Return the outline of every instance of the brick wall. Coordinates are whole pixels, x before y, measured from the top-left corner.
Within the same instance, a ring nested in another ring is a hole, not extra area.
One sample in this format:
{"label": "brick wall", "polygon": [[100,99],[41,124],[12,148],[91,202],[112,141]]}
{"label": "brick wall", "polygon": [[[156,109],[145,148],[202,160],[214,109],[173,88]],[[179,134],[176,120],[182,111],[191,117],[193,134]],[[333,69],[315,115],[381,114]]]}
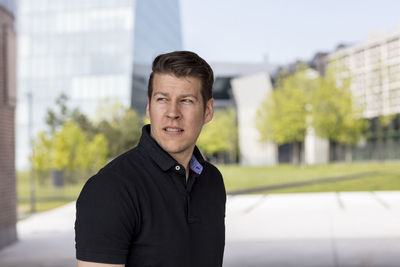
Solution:
{"label": "brick wall", "polygon": [[5,246],[10,244],[17,240],[16,227],[16,220],[17,216],[16,211],[16,189],[15,166],[15,125],[14,121],[15,117],[15,87],[15,35],[13,27],[14,19],[12,15],[0,7],[0,249]]}

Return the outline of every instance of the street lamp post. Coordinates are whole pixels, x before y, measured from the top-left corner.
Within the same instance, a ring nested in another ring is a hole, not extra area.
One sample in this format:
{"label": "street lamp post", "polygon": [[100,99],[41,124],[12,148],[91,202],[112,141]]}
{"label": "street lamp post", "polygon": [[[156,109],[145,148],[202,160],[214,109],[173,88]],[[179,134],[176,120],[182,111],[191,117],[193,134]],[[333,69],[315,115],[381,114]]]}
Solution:
{"label": "street lamp post", "polygon": [[31,211],[32,213],[36,212],[36,204],[35,189],[34,168],[34,156],[33,135],[33,103],[32,99],[33,97],[31,92],[27,92],[28,102],[28,119],[29,117],[28,126],[28,130],[29,142],[31,150],[31,154],[30,175],[30,203]]}

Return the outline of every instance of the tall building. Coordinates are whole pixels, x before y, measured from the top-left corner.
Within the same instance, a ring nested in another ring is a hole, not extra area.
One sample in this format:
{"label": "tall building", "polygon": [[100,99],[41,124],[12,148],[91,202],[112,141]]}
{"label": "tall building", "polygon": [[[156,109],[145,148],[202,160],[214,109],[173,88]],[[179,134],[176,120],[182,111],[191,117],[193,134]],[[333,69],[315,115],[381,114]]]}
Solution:
{"label": "tall building", "polygon": [[218,109],[219,108],[236,107],[237,98],[235,99],[232,89],[232,79],[261,72],[273,72],[276,66],[273,66],[269,63],[267,58],[265,56],[264,61],[256,63],[250,62],[235,63],[231,62],[211,62],[210,64],[213,70],[215,79],[213,89],[214,107]]}
{"label": "tall building", "polygon": [[169,0],[165,1],[153,0],[136,1],[135,11],[133,60],[134,59],[132,83],[131,105],[139,114],[144,114],[145,110],[147,95],[147,85],[148,77],[151,71],[151,64],[155,56],[161,53],[179,50],[182,50],[183,43],[182,39],[180,17],[179,0]]}
{"label": "tall building", "polygon": [[5,246],[17,240],[16,227],[16,190],[15,167],[15,125],[16,85],[16,56],[16,41],[14,25],[14,12],[15,10],[14,1],[10,1],[0,0],[0,59],[0,249]]}
{"label": "tall building", "polygon": [[328,64],[337,68],[350,71],[352,78],[351,89],[355,98],[364,109],[364,115],[367,119],[385,115],[400,113],[400,27],[398,30],[387,34],[372,34],[365,42],[350,46],[343,47],[329,54],[328,59]]}
{"label": "tall building", "polygon": [[264,61],[259,63],[231,63],[215,62],[210,64],[214,70],[215,80],[213,88],[214,105],[216,109],[221,109],[229,107],[236,109],[236,113],[238,129],[239,160],[242,165],[271,165],[275,164],[275,145],[264,142],[258,142],[259,138],[258,132],[255,125],[255,117],[258,106],[267,96],[271,89],[271,82],[269,73],[273,73],[277,67],[272,65],[264,57]]}
{"label": "tall building", "polygon": [[271,142],[260,142],[260,135],[256,127],[256,117],[258,108],[269,95],[273,89],[272,88],[270,76],[267,72],[260,72],[232,79],[233,95],[234,95],[237,108],[238,126],[238,130],[240,153],[240,163],[243,165],[275,165],[277,162],[277,146]]}
{"label": "tall building", "polygon": [[78,107],[83,112],[90,116],[94,115],[99,100],[107,98],[121,103],[126,106],[134,105],[137,110],[144,107],[146,100],[144,89],[147,85],[145,77],[149,71],[152,58],[163,52],[182,49],[179,4],[178,0],[159,1],[155,0],[93,0],[89,1],[73,0],[43,0],[39,1],[19,0],[18,17],[18,35],[19,39],[18,52],[18,81],[19,85],[17,119],[18,126],[17,147],[17,168],[26,168],[29,149],[27,130],[28,106],[26,94],[32,91],[33,99],[34,133],[45,128],[45,116],[47,109],[53,105],[56,98],[62,93],[68,95],[70,107]]}
{"label": "tall building", "polygon": [[[328,55],[328,65],[351,74],[351,88],[355,101],[363,110],[363,116],[370,121],[370,125],[365,141],[354,149],[354,153],[355,159],[400,159],[400,106],[400,27],[396,30],[389,33],[372,33],[366,41],[355,45],[347,46],[342,46]],[[340,156],[334,156],[334,160],[340,159]]]}

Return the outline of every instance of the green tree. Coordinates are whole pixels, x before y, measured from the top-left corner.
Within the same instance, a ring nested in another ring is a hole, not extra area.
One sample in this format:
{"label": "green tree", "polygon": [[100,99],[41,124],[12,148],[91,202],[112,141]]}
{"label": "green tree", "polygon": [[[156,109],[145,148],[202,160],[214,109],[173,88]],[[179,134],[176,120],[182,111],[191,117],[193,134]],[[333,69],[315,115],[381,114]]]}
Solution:
{"label": "green tree", "polygon": [[68,183],[75,183],[93,173],[107,162],[108,146],[106,138],[101,134],[96,134],[92,139],[88,139],[84,132],[79,127],[75,122],[69,120],[64,123],[53,135],[45,132],[40,132],[34,141],[34,154],[33,161],[35,170],[39,177],[39,180],[43,182],[45,178],[49,177],[50,170],[62,170]]}
{"label": "green tree", "polygon": [[315,86],[315,73],[309,69],[302,67],[295,73],[281,76],[277,83],[277,87],[266,99],[258,109],[256,119],[256,126],[260,133],[261,141],[273,141],[279,144],[291,143],[293,145],[292,154],[292,163],[297,165],[300,161],[301,144],[304,142],[307,128],[307,119],[310,115],[310,98]]}
{"label": "green tree", "polygon": [[88,160],[86,151],[88,144],[88,142],[83,131],[74,123],[70,121],[65,122],[60,131],[55,134],[54,139],[54,155],[52,164],[54,169],[59,170],[63,170],[67,180],[70,182],[77,182],[78,180],[77,174],[84,169],[84,167],[88,165],[86,161]]}
{"label": "green tree", "polygon": [[334,141],[346,145],[346,161],[352,161],[352,152],[351,147],[357,143],[363,135],[368,124],[366,120],[362,118],[362,109],[355,104],[353,98],[350,88],[350,83],[351,81],[349,77],[339,79],[333,70],[328,70],[325,77],[318,77],[318,85],[313,95],[312,108],[312,124],[318,136],[328,138]]}
{"label": "green tree", "polygon": [[70,113],[68,108],[67,106],[68,98],[65,94],[61,94],[61,95],[57,97],[56,102],[57,111],[56,111],[52,109],[48,109],[47,111],[45,120],[50,129],[50,132],[53,133],[63,125],[65,121],[69,118]]}
{"label": "green tree", "polygon": [[62,94],[56,98],[56,109],[48,109],[47,111],[45,120],[50,130],[50,133],[54,134],[58,130],[63,126],[66,121],[70,120],[77,124],[85,133],[90,140],[93,136],[98,132],[95,126],[87,116],[81,112],[78,108],[71,109],[67,106],[69,98],[64,94]]}
{"label": "green tree", "polygon": [[224,154],[228,154],[232,162],[235,159],[237,151],[237,144],[238,140],[237,131],[236,116],[234,110],[230,108],[225,110],[216,110],[213,117],[212,121],[205,125],[197,141],[197,145],[202,152],[209,158],[216,156],[219,162],[222,162]]}
{"label": "green tree", "polygon": [[98,134],[98,130],[96,126],[85,114],[81,113],[79,109],[76,108],[71,112],[70,117],[71,121],[72,121],[85,133],[86,137],[90,140],[97,134]]}
{"label": "green tree", "polygon": [[50,135],[44,131],[41,131],[33,141],[33,149],[34,153],[33,158],[30,159],[33,161],[33,169],[34,167],[36,177],[38,177],[40,185],[43,185],[48,177],[51,169],[52,168],[51,161],[53,151],[52,150],[52,140]]}
{"label": "green tree", "polygon": [[[51,171],[56,170],[62,170],[68,182],[77,182],[80,177],[85,178],[100,168],[107,162],[109,154],[109,144],[99,125],[94,124],[90,119],[77,108],[70,110],[67,105],[68,99],[67,95],[61,94],[56,101],[56,109],[49,109],[46,115],[46,123],[49,127],[48,132],[42,130],[34,140],[34,155],[32,159],[36,173],[42,183],[48,178]],[[133,143],[129,123],[131,120],[135,123],[135,114],[128,110],[119,108],[120,112],[110,123],[112,129],[117,129],[121,134],[116,138],[117,142],[127,145]],[[137,137],[137,132],[132,135]],[[115,115],[115,113],[110,114]]]}
{"label": "green tree", "polygon": [[123,106],[119,103],[113,103],[109,101],[105,101],[99,105],[97,114],[99,122],[97,125],[97,132],[102,134],[106,137],[108,144],[109,158],[113,158],[133,147],[137,144],[141,136],[142,118],[133,110]]}
{"label": "green tree", "polygon": [[90,163],[83,167],[85,168],[84,169],[89,171],[90,173],[94,173],[106,164],[108,157],[108,144],[107,140],[103,134],[96,134],[91,141],[88,146],[87,153],[88,161],[85,162]]}

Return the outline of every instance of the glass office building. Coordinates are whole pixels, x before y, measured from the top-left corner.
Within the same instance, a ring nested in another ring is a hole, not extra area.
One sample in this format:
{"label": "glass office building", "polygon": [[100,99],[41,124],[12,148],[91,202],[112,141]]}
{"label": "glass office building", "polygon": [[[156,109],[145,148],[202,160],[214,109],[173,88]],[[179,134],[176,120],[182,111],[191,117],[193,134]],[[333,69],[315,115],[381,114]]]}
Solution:
{"label": "glass office building", "polygon": [[147,94],[147,84],[148,76],[151,70],[151,63],[155,56],[161,53],[177,50],[182,50],[182,42],[179,4],[179,0],[143,0],[141,1],[136,1],[135,12],[135,17],[134,44],[133,55],[134,61],[132,81],[131,105],[139,114],[144,114]]}
{"label": "glass office building", "polygon": [[27,130],[28,120],[28,108],[27,93],[31,92],[33,96],[33,124],[35,133],[45,128],[45,116],[47,109],[54,106],[55,100],[62,92],[69,97],[69,108],[77,107],[89,116],[93,115],[100,100],[107,99],[119,102],[127,106],[137,103],[143,106],[146,100],[143,90],[147,85],[146,80],[152,58],[162,52],[182,49],[179,0],[84,0],[19,0],[17,18],[18,48],[18,98],[17,121],[17,168],[26,168],[29,151],[29,142]]}

